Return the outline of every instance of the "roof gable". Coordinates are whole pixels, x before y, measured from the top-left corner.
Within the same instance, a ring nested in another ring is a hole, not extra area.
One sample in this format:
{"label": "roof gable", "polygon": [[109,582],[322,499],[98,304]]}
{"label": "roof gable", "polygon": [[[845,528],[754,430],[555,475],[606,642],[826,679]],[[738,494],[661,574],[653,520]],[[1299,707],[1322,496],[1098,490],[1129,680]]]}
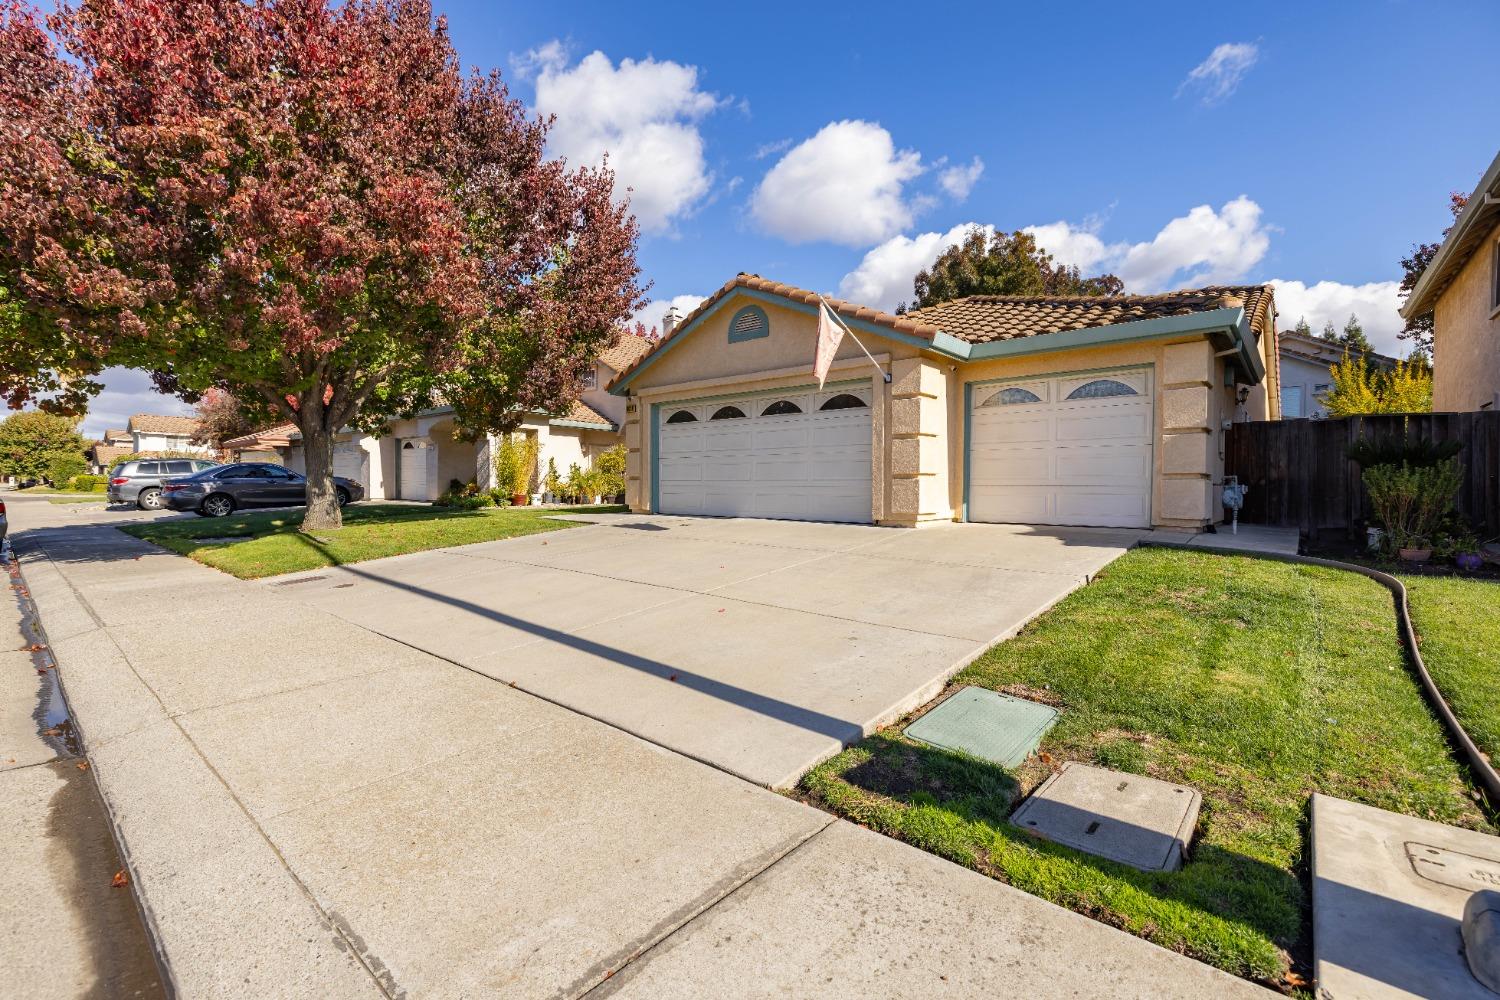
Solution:
{"label": "roof gable", "polygon": [[1481,246],[1491,229],[1500,222],[1500,154],[1496,155],[1468,200],[1467,204],[1448,232],[1438,252],[1421,275],[1399,312],[1404,318],[1411,319],[1431,311],[1439,298],[1476,250]]}

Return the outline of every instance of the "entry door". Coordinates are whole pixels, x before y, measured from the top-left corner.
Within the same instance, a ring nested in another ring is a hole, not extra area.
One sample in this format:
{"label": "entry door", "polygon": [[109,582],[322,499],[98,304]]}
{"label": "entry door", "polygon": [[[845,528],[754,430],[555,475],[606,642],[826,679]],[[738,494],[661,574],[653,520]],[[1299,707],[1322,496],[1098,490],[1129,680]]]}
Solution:
{"label": "entry door", "polygon": [[1154,416],[1150,369],[1084,375],[1069,375],[974,386],[970,392],[968,475],[968,518],[972,521],[1149,528],[1153,454]]}
{"label": "entry door", "polygon": [[422,443],[409,439],[400,442],[399,449],[400,456],[399,460],[400,490],[401,498],[411,500],[428,500],[428,495],[426,450]]}
{"label": "entry door", "polygon": [[659,512],[867,523],[872,517],[871,455],[872,423],[869,387],[830,388],[820,391],[810,388],[659,405],[656,468]]}

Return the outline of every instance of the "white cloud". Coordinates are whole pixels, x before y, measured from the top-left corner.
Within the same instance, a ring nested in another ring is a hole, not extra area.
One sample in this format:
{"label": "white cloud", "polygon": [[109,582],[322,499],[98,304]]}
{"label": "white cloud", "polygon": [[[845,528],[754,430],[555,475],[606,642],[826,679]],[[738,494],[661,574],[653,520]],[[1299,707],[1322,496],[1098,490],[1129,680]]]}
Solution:
{"label": "white cloud", "polygon": [[1199,93],[1201,103],[1205,106],[1213,106],[1230,97],[1236,90],[1245,75],[1256,62],[1259,55],[1258,45],[1254,43],[1224,43],[1215,47],[1208,57],[1191,71],[1179,86],[1177,96],[1188,90]]}
{"label": "white cloud", "polygon": [[980,157],[975,156],[970,164],[950,167],[942,170],[939,174],[939,182],[944,191],[951,197],[958,201],[966,199],[984,171],[984,164]]}
{"label": "white cloud", "polygon": [[663,315],[670,306],[675,306],[684,317],[695,309],[705,300],[705,296],[689,294],[683,294],[664,299],[652,299],[640,310],[632,316],[630,322],[632,326],[637,322],[643,323],[648,329],[654,328],[661,333]]}
{"label": "white cloud", "polygon": [[595,51],[570,68],[563,46],[555,40],[512,61],[519,75],[535,77],[537,113],[557,116],[548,140],[549,152],[578,165],[598,165],[606,157],[616,176],[616,197],[624,198],[627,187],[633,213],[646,233],[668,230],[674,220],[688,214],[707,194],[713,181],[704,157],[704,140],[696,124],[721,104],[716,95],[698,89],[698,68],[669,61],[622,59],[616,67],[604,53]]}
{"label": "white cloud", "polygon": [[87,438],[102,438],[106,429],[124,429],[130,416],[140,413],[176,415],[189,415],[194,411],[192,406],[175,397],[162,395],[154,390],[149,375],[140,371],[121,368],[111,368],[102,373],[101,380],[105,388],[90,404],[80,432]]}
{"label": "white cloud", "polygon": [[759,160],[783,152],[791,147],[793,141],[790,137],[763,144],[757,147],[753,155],[755,159]]}
{"label": "white cloud", "polygon": [[920,154],[913,150],[897,150],[889,132],[877,124],[856,119],[829,123],[812,137],[788,151],[768,172],[752,196],[751,213],[763,231],[794,243],[825,241],[853,247],[868,246],[891,237],[911,224],[916,210],[904,195],[904,185],[923,172]]}
{"label": "white cloud", "polygon": [[1405,324],[1397,312],[1400,302],[1399,281],[1385,281],[1354,285],[1325,280],[1309,285],[1297,280],[1272,279],[1280,329],[1290,330],[1303,318],[1317,334],[1329,322],[1341,331],[1351,313],[1357,315],[1367,336],[1377,351],[1400,358],[1411,352],[1411,345],[1400,340],[1397,335]]}
{"label": "white cloud", "polygon": [[913,302],[914,296],[913,280],[917,272],[931,265],[945,249],[962,241],[971,229],[978,228],[993,234],[993,226],[966,223],[954,227],[945,233],[929,232],[912,237],[896,236],[869,251],[854,271],[844,276],[839,287],[839,295],[850,301],[889,311],[902,302]]}
{"label": "white cloud", "polygon": [[1026,228],[1061,263],[1118,274],[1129,292],[1144,293],[1231,281],[1244,277],[1263,259],[1269,247],[1271,228],[1261,222],[1261,207],[1243,194],[1215,211],[1210,205],[1195,206],[1186,214],[1170,220],[1149,242],[1105,244],[1097,234],[1098,222],[1076,225],[1062,221]]}

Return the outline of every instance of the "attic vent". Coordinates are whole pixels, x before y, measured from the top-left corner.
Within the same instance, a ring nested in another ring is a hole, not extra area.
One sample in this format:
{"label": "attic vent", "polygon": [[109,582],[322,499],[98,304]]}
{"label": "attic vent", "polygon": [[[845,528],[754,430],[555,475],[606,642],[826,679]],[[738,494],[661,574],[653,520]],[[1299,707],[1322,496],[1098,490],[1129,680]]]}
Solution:
{"label": "attic vent", "polygon": [[757,306],[746,306],[735,313],[729,324],[728,339],[732,343],[769,336],[769,320],[764,310]]}

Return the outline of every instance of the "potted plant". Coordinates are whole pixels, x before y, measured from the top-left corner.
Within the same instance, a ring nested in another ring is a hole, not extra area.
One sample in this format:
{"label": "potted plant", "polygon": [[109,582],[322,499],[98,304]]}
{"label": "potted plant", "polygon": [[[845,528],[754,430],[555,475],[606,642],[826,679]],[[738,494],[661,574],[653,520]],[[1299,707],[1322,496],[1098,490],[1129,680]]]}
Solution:
{"label": "potted plant", "polygon": [[1456,458],[1449,458],[1429,465],[1415,465],[1404,461],[1400,464],[1378,464],[1364,468],[1362,475],[1374,512],[1386,531],[1387,544],[1404,560],[1424,563],[1432,554],[1431,540],[1442,521],[1452,508],[1453,500],[1462,482],[1461,466]]}
{"label": "potted plant", "polygon": [[507,435],[501,442],[496,452],[495,465],[497,488],[507,492],[512,506],[524,506],[530,502],[529,490],[538,459],[539,443],[536,438],[528,435]]}
{"label": "potted plant", "polygon": [[563,485],[564,495],[567,502],[572,503],[578,502],[583,495],[586,487],[586,474],[577,463],[572,463]]}
{"label": "potted plant", "polygon": [[544,501],[549,504],[556,503],[560,489],[561,481],[556,467],[555,458],[549,457],[546,472],[543,483],[544,489]]}
{"label": "potted plant", "polygon": [[1427,563],[1433,555],[1433,548],[1431,542],[1420,536],[1413,536],[1408,539],[1408,543],[1398,549],[1398,555],[1401,560],[1414,563]]}

